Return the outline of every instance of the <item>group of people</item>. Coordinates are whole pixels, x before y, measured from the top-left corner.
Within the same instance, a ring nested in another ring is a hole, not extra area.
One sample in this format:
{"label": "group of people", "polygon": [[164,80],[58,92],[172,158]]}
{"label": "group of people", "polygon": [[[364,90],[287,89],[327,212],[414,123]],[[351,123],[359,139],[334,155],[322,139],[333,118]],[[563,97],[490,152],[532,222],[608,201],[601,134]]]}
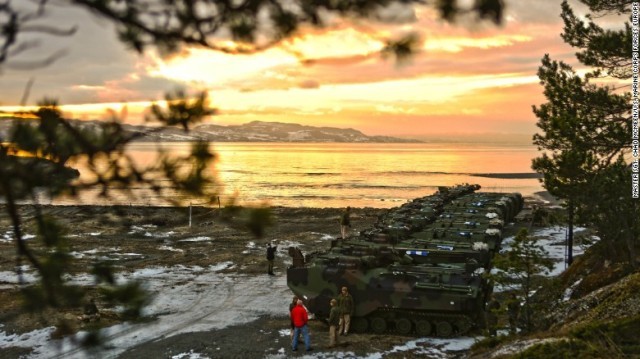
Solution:
{"label": "group of people", "polygon": [[[330,300],[329,304],[331,308],[328,321],[329,325],[329,348],[335,347],[338,343],[338,335],[346,336],[349,332],[351,315],[353,315],[354,305],[353,298],[349,292],[347,287],[342,287],[341,291],[337,297]],[[306,351],[312,351],[310,340],[308,322],[308,314],[302,300],[295,295],[289,307],[291,322],[291,343],[293,351],[297,351],[300,334],[303,337]]]}

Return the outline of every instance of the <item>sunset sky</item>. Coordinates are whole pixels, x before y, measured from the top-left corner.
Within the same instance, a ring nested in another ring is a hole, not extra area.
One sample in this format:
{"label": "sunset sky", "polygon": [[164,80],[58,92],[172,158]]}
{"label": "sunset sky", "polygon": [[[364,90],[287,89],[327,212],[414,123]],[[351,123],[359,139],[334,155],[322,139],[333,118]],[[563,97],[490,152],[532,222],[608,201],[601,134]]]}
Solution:
{"label": "sunset sky", "polygon": [[[44,97],[57,98],[69,115],[76,118],[91,119],[103,117],[105,105],[125,115],[128,123],[141,119],[140,112],[152,100],[161,100],[165,92],[178,88],[209,91],[212,103],[221,113],[210,120],[223,125],[246,123],[253,120],[291,122],[317,126],[352,127],[371,135],[403,135],[415,137],[446,134],[514,133],[533,134],[536,128],[531,106],[545,101],[536,74],[541,58],[547,52],[553,58],[577,65],[573,55],[575,50],[564,44],[559,35],[562,30],[560,0],[521,1],[507,0],[505,21],[502,26],[465,20],[452,25],[441,20],[431,7],[408,9],[397,7],[385,12],[395,20],[408,20],[403,25],[336,20],[332,27],[321,30],[309,30],[277,47],[252,55],[229,55],[198,48],[187,49],[169,59],[163,59],[151,50],[142,57],[127,49],[117,39],[111,25],[80,10],[65,8],[55,9],[51,17],[80,28],[72,38],[47,38],[38,49],[29,52],[29,57],[45,56],[61,49],[67,54],[49,67],[21,71],[14,66],[28,57],[15,58],[0,71],[0,105],[9,110],[19,103],[29,78],[35,81],[27,104],[33,105]],[[379,53],[386,40],[416,30],[424,41],[421,52],[405,65],[383,57]],[[584,14],[584,8],[572,3],[578,14]]]}

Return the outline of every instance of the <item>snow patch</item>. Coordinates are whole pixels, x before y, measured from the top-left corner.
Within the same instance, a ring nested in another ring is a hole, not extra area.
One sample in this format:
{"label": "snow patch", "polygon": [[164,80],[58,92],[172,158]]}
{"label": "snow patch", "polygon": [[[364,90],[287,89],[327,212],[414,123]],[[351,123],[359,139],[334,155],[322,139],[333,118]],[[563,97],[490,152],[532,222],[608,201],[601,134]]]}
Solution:
{"label": "snow patch", "polygon": [[580,278],[580,279],[567,288],[566,288],[564,293],[563,296],[563,301],[566,302],[570,300],[571,298],[571,296],[576,287],[580,284],[583,279],[584,278]]}
{"label": "snow patch", "polygon": [[196,237],[179,240],[177,241],[180,242],[198,242],[207,241],[211,240],[211,238],[207,236],[199,236],[201,237]]}
{"label": "snow patch", "polygon": [[29,348],[38,346],[42,343],[47,342],[52,332],[55,331],[55,327],[49,327],[41,329],[35,330],[27,333],[17,334],[9,334],[3,331],[0,331],[0,348],[13,347]]}
{"label": "snow patch", "polygon": [[184,250],[183,249],[179,249],[171,247],[166,245],[163,245],[158,248],[158,249],[163,250],[175,252],[184,252]]}
{"label": "snow patch", "polygon": [[171,359],[209,359],[209,357],[203,354],[197,353],[196,353],[192,350],[191,350],[187,353],[182,353],[172,356]]}

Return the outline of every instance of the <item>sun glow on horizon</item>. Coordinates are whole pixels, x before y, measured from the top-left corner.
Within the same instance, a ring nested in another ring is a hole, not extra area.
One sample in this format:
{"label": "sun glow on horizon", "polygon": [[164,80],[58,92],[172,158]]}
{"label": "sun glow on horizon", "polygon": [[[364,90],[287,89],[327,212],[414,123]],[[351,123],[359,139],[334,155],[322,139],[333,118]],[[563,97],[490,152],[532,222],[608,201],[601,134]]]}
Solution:
{"label": "sun glow on horizon", "polygon": [[[162,93],[179,87],[208,92],[211,106],[220,111],[211,121],[220,124],[240,124],[256,120],[300,123],[313,126],[351,127],[373,134],[390,134],[414,130],[426,134],[441,132],[471,132],[476,127],[502,130],[511,121],[513,131],[528,131],[536,121],[530,106],[543,100],[536,73],[540,58],[547,52],[573,56],[558,35],[562,26],[561,21],[528,22],[513,14],[507,14],[502,27],[479,24],[452,24],[445,22],[431,6],[425,6],[408,13],[397,11],[408,19],[404,24],[337,19],[325,28],[305,29],[274,47],[252,54],[231,54],[187,46],[178,54],[168,57],[148,52],[134,60],[133,70],[123,71],[116,78],[100,81],[80,77],[59,92],[72,95],[73,104],[59,106],[66,116],[86,120],[101,120],[122,117],[125,123],[142,123],[152,102],[143,100],[158,98],[157,104],[164,103]],[[380,52],[390,40],[412,32],[420,32],[419,51],[408,62],[400,64],[381,56]],[[9,111],[33,111],[36,107],[9,106],[0,108]],[[116,99],[132,99],[127,104]]]}

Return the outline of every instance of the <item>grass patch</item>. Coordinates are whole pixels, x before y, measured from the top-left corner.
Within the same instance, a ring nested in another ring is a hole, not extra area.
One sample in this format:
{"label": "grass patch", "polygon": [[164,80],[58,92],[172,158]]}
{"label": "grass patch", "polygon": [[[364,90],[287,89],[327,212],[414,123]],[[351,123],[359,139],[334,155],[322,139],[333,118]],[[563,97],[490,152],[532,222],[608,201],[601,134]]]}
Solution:
{"label": "grass patch", "polygon": [[636,334],[640,332],[640,315],[619,320],[604,322],[591,322],[580,326],[570,331],[568,340],[554,342],[535,345],[514,357],[518,358],[536,359],[541,358],[640,358],[640,337]]}

